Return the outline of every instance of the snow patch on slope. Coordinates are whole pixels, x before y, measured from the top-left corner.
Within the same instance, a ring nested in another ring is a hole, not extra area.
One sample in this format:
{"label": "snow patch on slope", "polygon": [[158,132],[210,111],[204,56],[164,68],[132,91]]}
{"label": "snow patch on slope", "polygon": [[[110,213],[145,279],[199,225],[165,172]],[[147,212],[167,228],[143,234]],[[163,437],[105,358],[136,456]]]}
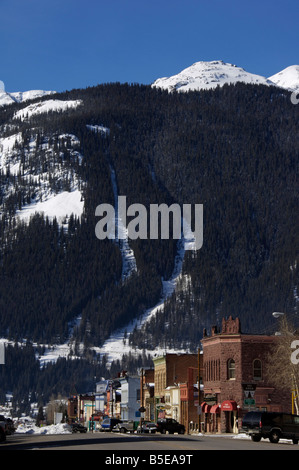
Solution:
{"label": "snow patch on slope", "polygon": [[81,217],[83,212],[84,204],[80,191],[77,189],[71,192],[64,191],[58,194],[52,194],[47,200],[27,205],[21,210],[17,211],[16,215],[20,220],[29,222],[30,218],[37,213],[42,214],[50,220],[56,218],[58,223],[62,224],[65,220],[65,219],[73,214],[74,216]]}
{"label": "snow patch on slope", "polygon": [[113,190],[115,202],[115,208],[116,220],[115,227],[116,233],[118,237],[116,240],[119,246],[122,256],[122,280],[129,278],[133,272],[137,272],[137,265],[134,253],[132,249],[130,248],[128,240],[128,232],[127,227],[125,227],[121,218],[119,214],[118,205],[118,191],[115,172],[113,168],[110,166],[111,175],[111,179]]}
{"label": "snow patch on slope", "polygon": [[[52,221],[55,216],[58,223],[62,225],[71,214],[80,218],[83,212],[84,206],[78,177],[76,173],[63,159],[67,151],[69,159],[82,163],[82,156],[79,151],[80,147],[80,141],[74,134],[39,135],[33,131],[25,146],[21,132],[5,137],[0,137],[0,169],[2,174],[18,176],[20,189],[30,185],[31,201],[26,197],[22,197],[16,215],[18,219],[27,223],[35,213],[42,213]],[[7,198],[14,194],[16,190],[12,182],[10,182],[3,197],[4,206]]]}
{"label": "snow patch on slope", "polygon": [[[0,168],[5,175],[7,170],[7,166],[11,163],[12,156],[18,153],[14,149],[14,147],[22,142],[22,133],[18,133],[4,138],[0,138]],[[13,166],[10,169],[11,174],[18,174],[18,169]]]}
{"label": "snow patch on slope", "polygon": [[109,135],[110,131],[110,129],[102,125],[86,125],[87,128],[92,131],[97,132],[101,134],[105,134]]}
{"label": "snow patch on slope", "polygon": [[82,100],[70,100],[66,101],[58,100],[48,100],[42,102],[34,103],[18,111],[14,114],[13,119],[19,119],[23,120],[28,119],[34,115],[38,115],[44,113],[65,111],[71,108],[76,108],[82,104]]}

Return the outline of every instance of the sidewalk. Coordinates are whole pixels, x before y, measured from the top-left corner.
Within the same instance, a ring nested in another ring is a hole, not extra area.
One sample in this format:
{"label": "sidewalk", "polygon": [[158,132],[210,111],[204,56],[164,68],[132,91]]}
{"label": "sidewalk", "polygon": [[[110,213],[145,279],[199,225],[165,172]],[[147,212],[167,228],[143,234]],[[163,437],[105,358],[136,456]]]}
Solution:
{"label": "sidewalk", "polygon": [[223,437],[235,439],[251,439],[251,437],[245,433],[237,433],[239,434],[231,433],[208,433],[210,432],[203,433],[195,432],[191,432],[190,435],[195,436],[205,437],[203,436],[212,437],[216,437],[220,438]]}

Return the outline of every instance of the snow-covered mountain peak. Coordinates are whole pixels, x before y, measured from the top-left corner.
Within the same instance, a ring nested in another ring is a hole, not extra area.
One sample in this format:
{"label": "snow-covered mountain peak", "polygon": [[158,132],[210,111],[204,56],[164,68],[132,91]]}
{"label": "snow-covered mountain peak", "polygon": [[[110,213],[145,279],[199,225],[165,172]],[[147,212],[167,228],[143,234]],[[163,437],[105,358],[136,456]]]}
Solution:
{"label": "snow-covered mountain peak", "polygon": [[31,90],[24,92],[14,92],[10,93],[5,91],[5,87],[4,82],[0,80],[0,107],[3,106],[11,104],[15,102],[19,103],[42,97],[47,95],[51,95],[56,93],[56,91],[35,90]]}
{"label": "snow-covered mountain peak", "polygon": [[268,78],[270,80],[278,86],[286,89],[293,90],[299,90],[299,65],[293,65],[286,68],[274,75]]}
{"label": "snow-covered mountain peak", "polygon": [[157,79],[152,85],[154,87],[158,87],[172,91],[176,90],[181,91],[185,91],[205,89],[212,89],[225,84],[233,84],[239,82],[256,84],[273,85],[271,81],[265,77],[247,72],[244,69],[233,64],[227,63],[221,60],[215,60],[213,61],[200,61],[193,64],[174,76],[161,78]]}

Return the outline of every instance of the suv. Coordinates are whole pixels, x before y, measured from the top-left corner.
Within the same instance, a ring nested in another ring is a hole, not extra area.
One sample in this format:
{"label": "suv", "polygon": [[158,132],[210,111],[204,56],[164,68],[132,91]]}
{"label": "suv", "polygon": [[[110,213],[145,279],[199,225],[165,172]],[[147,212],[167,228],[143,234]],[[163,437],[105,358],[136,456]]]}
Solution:
{"label": "suv", "polygon": [[291,414],[275,412],[267,412],[253,411],[247,413],[243,419],[242,424],[242,430],[250,435],[252,440],[256,442],[260,441],[263,438],[269,438],[270,442],[274,443],[278,443],[280,438],[289,439],[293,440],[293,444],[298,444],[299,436],[299,416]]}
{"label": "suv", "polygon": [[158,419],[157,422],[157,431],[163,434],[165,434],[168,430],[169,434],[172,434],[176,432],[180,434],[184,434],[185,432],[185,426],[179,423],[175,420],[170,418],[167,418],[163,419]]}
{"label": "suv", "polygon": [[113,431],[118,431],[121,433],[131,432],[132,434],[135,430],[135,422],[133,421],[122,421],[120,422],[114,426]]}
{"label": "suv", "polygon": [[121,422],[121,420],[114,418],[105,418],[100,425],[99,428],[100,431],[112,431],[112,430],[117,424]]}

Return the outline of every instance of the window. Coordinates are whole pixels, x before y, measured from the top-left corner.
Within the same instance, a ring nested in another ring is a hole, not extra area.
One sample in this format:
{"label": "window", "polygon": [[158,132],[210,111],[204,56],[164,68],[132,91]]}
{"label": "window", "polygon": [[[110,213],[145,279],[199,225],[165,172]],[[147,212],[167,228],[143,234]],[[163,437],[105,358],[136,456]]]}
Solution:
{"label": "window", "polygon": [[262,364],[260,360],[259,359],[255,359],[253,362],[253,378],[256,380],[261,380],[262,378]]}
{"label": "window", "polygon": [[228,374],[227,375],[229,380],[231,379],[235,379],[235,361],[233,359],[229,359],[227,365],[228,371],[227,369]]}

